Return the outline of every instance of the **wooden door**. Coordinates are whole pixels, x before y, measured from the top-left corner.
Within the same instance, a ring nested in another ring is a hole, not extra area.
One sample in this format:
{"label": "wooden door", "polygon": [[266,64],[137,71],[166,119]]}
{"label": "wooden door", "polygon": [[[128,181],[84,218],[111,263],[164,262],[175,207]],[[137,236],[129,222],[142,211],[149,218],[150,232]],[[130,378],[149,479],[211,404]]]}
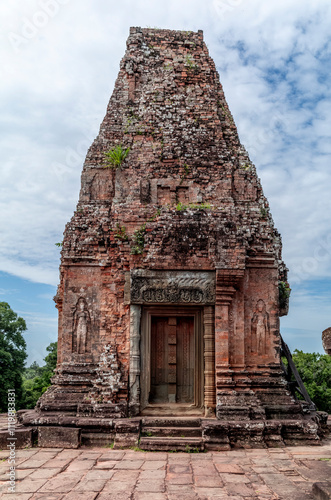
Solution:
{"label": "wooden door", "polygon": [[194,349],[194,322],[193,318],[177,318],[177,346],[176,381],[176,401],[182,403],[194,403],[194,383],[195,373],[194,368],[195,364]]}
{"label": "wooden door", "polygon": [[151,403],[194,403],[194,379],[195,375],[194,368],[195,364],[194,353],[194,317],[152,317],[151,326],[151,387],[149,399]]}

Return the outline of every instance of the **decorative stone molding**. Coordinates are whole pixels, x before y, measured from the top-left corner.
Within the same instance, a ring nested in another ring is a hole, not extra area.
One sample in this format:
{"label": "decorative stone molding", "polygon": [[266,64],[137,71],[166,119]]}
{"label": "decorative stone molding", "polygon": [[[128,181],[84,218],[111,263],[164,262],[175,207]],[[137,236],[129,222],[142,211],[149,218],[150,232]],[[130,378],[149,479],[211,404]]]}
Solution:
{"label": "decorative stone molding", "polygon": [[215,320],[214,315],[214,308],[210,306],[204,307],[204,364],[205,362],[204,371],[205,378],[204,383],[204,395],[205,413],[205,417],[209,418],[214,416],[216,403],[215,402],[215,337],[214,324]]}
{"label": "decorative stone molding", "polygon": [[126,287],[129,297],[125,297],[130,304],[158,304],[205,305],[213,305],[215,302],[215,272],[164,271],[132,270],[130,277],[130,287]]}
{"label": "decorative stone molding", "polygon": [[131,305],[130,308],[130,372],[129,376],[130,394],[129,408],[130,412],[130,416],[135,416],[139,413],[140,405],[140,370],[141,362],[140,355],[141,357],[140,348],[140,329],[141,307],[136,305]]}

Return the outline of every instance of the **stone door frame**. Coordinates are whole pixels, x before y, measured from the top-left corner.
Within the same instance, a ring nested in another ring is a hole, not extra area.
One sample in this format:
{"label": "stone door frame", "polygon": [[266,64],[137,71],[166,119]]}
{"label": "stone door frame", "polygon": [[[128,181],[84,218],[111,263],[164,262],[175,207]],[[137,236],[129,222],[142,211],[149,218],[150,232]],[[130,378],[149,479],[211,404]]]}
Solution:
{"label": "stone door frame", "polygon": [[199,362],[201,367],[197,370],[201,374],[197,388],[198,394],[195,400],[200,405],[205,408],[205,416],[213,416],[215,412],[215,386],[215,325],[216,273],[212,271],[155,271],[143,269],[134,269],[126,274],[124,303],[130,306],[130,363],[129,386],[129,416],[137,416],[141,411],[141,400],[142,382],[146,374],[145,366],[142,366],[142,359],[146,354],[146,338],[142,338],[149,329],[148,312],[155,311],[169,315],[169,311],[174,315],[180,315],[180,311],[185,311],[185,316],[189,311],[192,316],[197,314],[195,324],[200,326],[200,333],[195,336],[200,339],[199,348],[200,355]]}
{"label": "stone door frame", "polygon": [[203,332],[203,312],[202,308],[197,308],[178,306],[148,306],[143,308],[141,318],[141,345],[140,349],[141,357],[141,373],[140,382],[141,386],[140,403],[140,412],[148,405],[148,399],[151,383],[151,324],[152,317],[193,317],[194,321],[194,348],[195,352],[194,387],[194,401],[193,406],[202,408],[204,404],[204,385]]}

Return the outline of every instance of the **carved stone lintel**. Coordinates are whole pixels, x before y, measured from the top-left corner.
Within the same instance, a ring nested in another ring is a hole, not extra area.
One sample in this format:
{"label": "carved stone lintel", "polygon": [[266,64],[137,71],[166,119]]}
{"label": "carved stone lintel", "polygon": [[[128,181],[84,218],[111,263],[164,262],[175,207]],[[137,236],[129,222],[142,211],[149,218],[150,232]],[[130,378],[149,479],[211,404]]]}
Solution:
{"label": "carved stone lintel", "polygon": [[136,270],[131,273],[130,300],[131,304],[153,304],[157,303],[170,304],[176,304],[203,305],[215,303],[215,274],[212,272],[193,272],[185,271],[181,272],[173,271],[152,271]]}

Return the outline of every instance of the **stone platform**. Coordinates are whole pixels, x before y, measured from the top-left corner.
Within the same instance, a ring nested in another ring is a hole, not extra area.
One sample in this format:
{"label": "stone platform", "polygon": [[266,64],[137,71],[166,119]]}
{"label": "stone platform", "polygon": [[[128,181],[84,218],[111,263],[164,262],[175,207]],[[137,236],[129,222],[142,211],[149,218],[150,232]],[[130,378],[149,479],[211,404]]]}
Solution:
{"label": "stone platform", "polygon": [[[310,416],[290,419],[254,420],[218,420],[214,418],[201,418],[196,416],[184,417],[169,417],[143,416],[132,418],[113,419],[84,417],[78,417],[74,415],[45,412],[39,412],[35,410],[23,410],[18,413],[19,424],[16,430],[17,436],[21,433],[26,433],[29,438],[17,442],[16,448],[29,446],[33,443],[41,447],[68,448],[78,448],[82,446],[111,446],[115,449],[122,449],[139,446],[142,450],[155,451],[213,451],[230,450],[234,448],[279,448],[290,445],[319,445],[322,439],[328,432],[325,415],[317,413],[315,417]],[[0,431],[0,444],[5,445],[7,438],[6,428]],[[324,416],[324,427],[321,423],[321,416]]]}
{"label": "stone platform", "polygon": [[325,441],[320,447],[306,446],[264,449],[239,450],[199,453],[157,453],[128,450],[112,450],[106,446],[75,450],[67,450],[59,448],[35,448],[16,451],[16,486],[15,493],[8,493],[8,451],[0,451],[0,495],[2,500],[116,500],[263,500],[311,500],[323,497],[313,496],[322,492],[318,485],[325,484],[331,474],[331,441]]}

